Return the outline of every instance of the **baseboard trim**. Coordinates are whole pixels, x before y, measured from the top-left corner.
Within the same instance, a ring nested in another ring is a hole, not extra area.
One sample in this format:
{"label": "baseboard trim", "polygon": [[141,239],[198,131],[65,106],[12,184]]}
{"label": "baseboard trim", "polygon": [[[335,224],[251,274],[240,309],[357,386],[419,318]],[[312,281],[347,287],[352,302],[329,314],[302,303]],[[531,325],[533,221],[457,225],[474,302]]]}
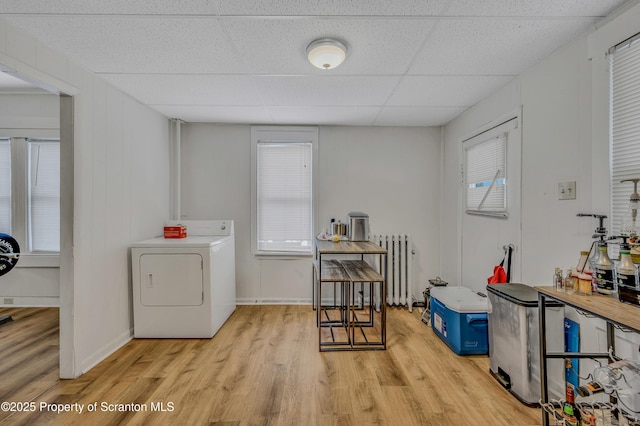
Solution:
{"label": "baseboard trim", "polygon": [[87,358],[82,362],[79,374],[78,376],[86,373],[126,344],[133,339],[133,329],[129,329],[121,334],[117,337]]}
{"label": "baseboard trim", "polygon": [[311,305],[311,299],[279,298],[236,298],[236,304],[241,305]]}
{"label": "baseboard trim", "polygon": [[60,307],[59,297],[35,296],[0,296],[0,307],[5,308],[12,308],[41,307]]}

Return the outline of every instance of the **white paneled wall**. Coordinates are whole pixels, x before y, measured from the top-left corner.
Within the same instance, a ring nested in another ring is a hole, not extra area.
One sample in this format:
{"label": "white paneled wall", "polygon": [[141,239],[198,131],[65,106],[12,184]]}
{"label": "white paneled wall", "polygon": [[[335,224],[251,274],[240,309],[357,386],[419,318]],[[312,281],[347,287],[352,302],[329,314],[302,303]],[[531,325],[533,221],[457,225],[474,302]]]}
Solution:
{"label": "white paneled wall", "polygon": [[[522,183],[520,188],[513,188],[521,195],[521,245],[520,250],[522,282],[529,285],[549,286],[554,267],[568,268],[577,264],[580,251],[589,249],[597,222],[592,219],[575,217],[578,212],[609,214],[608,121],[608,86],[606,49],[636,33],[640,16],[640,3],[634,2],[618,16],[601,25],[590,34],[585,34],[558,50],[496,93],[468,110],[445,127],[443,215],[442,228],[447,238],[443,238],[443,273],[445,277],[458,276],[472,259],[460,259],[462,235],[460,225],[462,214],[462,190],[459,173],[461,161],[460,142],[471,135],[478,128],[510,111],[522,109]],[[602,326],[567,308],[565,315],[581,323],[581,346],[583,351],[607,351]],[[640,337],[626,335],[621,343],[620,356],[638,359],[637,343]],[[558,200],[558,182],[577,181],[576,200]],[[593,370],[593,364],[586,360],[581,365],[581,375],[585,376]],[[486,277],[479,277],[478,287],[486,285]],[[494,266],[486,264],[487,276]]]}
{"label": "white paneled wall", "polygon": [[73,188],[62,187],[63,197],[73,197],[73,214],[60,220],[72,225],[72,251],[61,266],[63,277],[60,290],[61,320],[61,358],[60,371],[62,377],[75,377],[85,372],[125,343],[132,337],[132,323],[129,276],[128,246],[132,242],[161,234],[162,225],[169,217],[169,156],[168,123],[166,118],[110,86],[101,78],[91,73],[29,36],[0,20],[0,60],[1,64],[74,96],[74,135],[73,158],[61,158],[63,175],[73,174]]}
{"label": "white paneled wall", "polygon": [[[335,127],[322,125],[319,129],[319,181],[315,217],[316,233],[329,226],[330,217],[345,220],[349,211],[363,211],[369,214],[372,229],[384,233],[411,233],[415,244],[414,273],[416,298],[420,299],[427,280],[439,274],[440,212],[441,141],[440,128]],[[189,123],[182,127],[182,215],[184,219],[209,219],[230,218],[235,220],[236,238],[237,299],[241,303],[311,303],[311,262],[309,258],[295,260],[254,258],[250,249],[250,126]]]}

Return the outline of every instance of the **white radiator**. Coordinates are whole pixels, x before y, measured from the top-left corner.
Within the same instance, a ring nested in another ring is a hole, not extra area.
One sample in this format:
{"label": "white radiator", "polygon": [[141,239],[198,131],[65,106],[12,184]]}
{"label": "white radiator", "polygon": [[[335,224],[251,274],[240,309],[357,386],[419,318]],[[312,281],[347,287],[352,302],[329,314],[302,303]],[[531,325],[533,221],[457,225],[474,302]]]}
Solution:
{"label": "white radiator", "polygon": [[407,306],[409,311],[412,312],[413,297],[412,292],[412,252],[413,254],[411,239],[409,235],[374,235],[371,237],[371,241],[388,250],[386,267],[387,275],[387,305]]}

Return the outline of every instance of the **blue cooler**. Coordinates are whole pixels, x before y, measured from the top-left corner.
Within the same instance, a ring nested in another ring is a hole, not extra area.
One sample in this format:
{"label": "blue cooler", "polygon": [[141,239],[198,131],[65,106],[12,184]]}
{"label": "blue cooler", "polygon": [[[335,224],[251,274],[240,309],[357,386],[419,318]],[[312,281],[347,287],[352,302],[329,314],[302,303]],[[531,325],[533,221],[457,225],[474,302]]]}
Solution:
{"label": "blue cooler", "polygon": [[459,287],[436,287],[431,289],[430,299],[431,309],[431,325],[436,334],[458,355],[476,355],[488,353],[488,304],[486,296],[482,296],[468,288]]}

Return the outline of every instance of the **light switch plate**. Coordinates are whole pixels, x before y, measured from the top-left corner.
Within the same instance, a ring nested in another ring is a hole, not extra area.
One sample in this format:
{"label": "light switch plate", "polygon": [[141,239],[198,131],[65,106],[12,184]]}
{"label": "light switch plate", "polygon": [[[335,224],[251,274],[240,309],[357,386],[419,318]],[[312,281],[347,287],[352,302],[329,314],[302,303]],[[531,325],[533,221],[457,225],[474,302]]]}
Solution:
{"label": "light switch plate", "polygon": [[576,184],[575,180],[570,182],[562,182],[558,183],[558,200],[571,200],[576,199]]}

